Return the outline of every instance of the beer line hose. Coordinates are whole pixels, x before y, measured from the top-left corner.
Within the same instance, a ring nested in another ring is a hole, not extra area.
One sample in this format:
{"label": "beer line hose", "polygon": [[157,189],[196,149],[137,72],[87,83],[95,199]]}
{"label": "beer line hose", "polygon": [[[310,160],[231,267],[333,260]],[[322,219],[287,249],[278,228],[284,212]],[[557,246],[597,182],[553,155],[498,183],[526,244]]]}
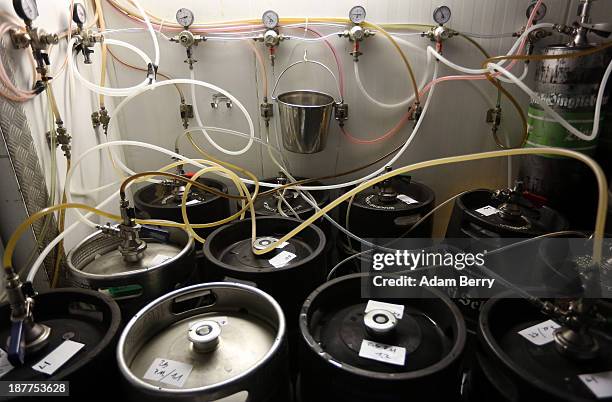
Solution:
{"label": "beer line hose", "polygon": [[[503,150],[449,157],[416,163],[397,169],[365,182],[336,199],[311,216],[290,232],[263,250],[253,250],[253,254],[260,255],[268,253],[303,230],[329,211],[359,192],[364,190],[380,182],[391,178],[399,174],[403,174],[420,169],[469,161],[474,161],[507,156],[544,154],[569,157],[583,162],[593,171],[597,180],[599,195],[593,246],[593,260],[596,264],[601,262],[602,252],[602,243],[605,224],[608,192],[605,175],[602,169],[589,157],[580,153],[560,148],[522,148],[524,149]],[[12,271],[12,256],[18,239],[32,223],[45,215],[61,209],[72,208],[82,209],[115,220],[120,217],[84,204],[71,203],[52,206],[34,214],[21,224],[10,238],[6,248],[3,263],[6,271]],[[70,229],[69,227],[47,246],[46,250],[55,245],[55,241],[62,238]],[[166,226],[181,226],[180,224],[165,222],[154,222]],[[115,143],[101,144],[91,150],[106,146],[119,145]],[[35,268],[38,269],[36,262],[28,276],[29,281]],[[137,142],[120,141],[126,145]],[[66,184],[67,194],[69,194],[69,180]],[[166,153],[173,153],[157,146]],[[257,237],[254,231],[252,235],[253,240]],[[255,230],[255,218],[252,223]],[[195,160],[189,163],[198,164]],[[148,224],[152,221],[143,221]],[[146,144],[151,147],[156,147],[149,144]],[[76,227],[76,223],[70,227]]]}

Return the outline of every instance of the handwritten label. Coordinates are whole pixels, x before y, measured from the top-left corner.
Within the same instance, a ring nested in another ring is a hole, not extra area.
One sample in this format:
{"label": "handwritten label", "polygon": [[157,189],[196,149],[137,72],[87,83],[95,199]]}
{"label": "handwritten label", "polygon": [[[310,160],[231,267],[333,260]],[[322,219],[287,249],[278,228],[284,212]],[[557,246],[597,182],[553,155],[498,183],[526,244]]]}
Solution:
{"label": "handwritten label", "polygon": [[192,199],[194,200],[191,200],[185,203],[186,206],[189,206],[197,204],[201,202],[201,201],[197,199]]}
{"label": "handwritten label", "polygon": [[476,210],[474,211],[486,217],[488,217],[499,213],[500,211],[497,209],[491,206],[486,206]]}
{"label": "handwritten label", "polygon": [[612,371],[607,371],[609,372],[604,372],[592,374],[584,374],[578,376],[597,398],[600,399],[608,398],[612,397]]}
{"label": "handwritten label", "polygon": [[40,361],[31,367],[35,370],[45,374],[52,375],[86,345],[70,340],[66,340]]}
{"label": "handwritten label", "polygon": [[367,340],[363,340],[360,349],[359,356],[365,358],[391,364],[403,366],[405,362],[406,353],[406,349],[402,347],[383,344]]}
{"label": "handwritten label", "polygon": [[148,369],[143,378],[146,379],[171,385],[182,388],[192,370],[193,366],[188,364],[167,359],[156,358]]}
{"label": "handwritten label", "polygon": [[268,262],[276,268],[280,268],[285,266],[292,260],[298,256],[288,251],[283,251],[268,261]]}
{"label": "handwritten label", "polygon": [[151,261],[151,266],[157,266],[171,259],[172,259],[172,257],[160,254],[157,254]]}
{"label": "handwritten label", "polygon": [[522,336],[537,346],[541,346],[553,341],[553,336],[556,329],[560,327],[557,323],[551,320],[549,320],[544,322],[530,327],[518,332]]}
{"label": "handwritten label", "polygon": [[385,310],[391,312],[398,320],[402,319],[404,312],[405,305],[399,305],[371,300],[366,304],[365,314],[366,314],[373,310]]}
{"label": "handwritten label", "polygon": [[8,359],[8,355],[4,350],[0,349],[0,378],[7,374],[9,372],[14,368]]}
{"label": "handwritten label", "polygon": [[406,195],[402,194],[401,194],[397,196],[397,199],[409,205],[418,203],[420,202]]}

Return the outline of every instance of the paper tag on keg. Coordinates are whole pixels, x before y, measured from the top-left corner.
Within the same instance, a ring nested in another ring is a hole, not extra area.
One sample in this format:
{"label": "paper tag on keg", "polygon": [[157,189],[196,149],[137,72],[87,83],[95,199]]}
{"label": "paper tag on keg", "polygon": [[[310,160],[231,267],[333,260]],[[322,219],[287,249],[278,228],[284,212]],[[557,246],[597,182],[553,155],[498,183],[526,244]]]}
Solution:
{"label": "paper tag on keg", "polygon": [[604,372],[592,374],[584,374],[578,376],[597,398],[600,399],[608,398],[612,397],[612,371],[607,371],[609,372]]}
{"label": "paper tag on keg", "polygon": [[366,304],[365,314],[366,314],[373,310],[385,310],[391,312],[398,320],[402,319],[404,311],[405,305],[399,305],[382,302],[371,300]]}
{"label": "paper tag on keg", "polygon": [[45,374],[52,375],[86,345],[70,340],[66,340],[45,357],[33,366],[31,367],[35,370]]}
{"label": "paper tag on keg", "polygon": [[192,370],[193,366],[189,364],[161,358],[156,358],[144,375],[144,379],[160,382],[182,388]]}
{"label": "paper tag on keg", "polygon": [[4,350],[0,349],[0,378],[7,374],[9,372],[14,368],[8,359],[8,355]]}
{"label": "paper tag on keg", "polygon": [[488,217],[499,213],[500,212],[498,209],[491,206],[486,206],[476,210],[474,211],[486,217]]}
{"label": "paper tag on keg", "polygon": [[186,206],[188,206],[200,203],[201,201],[197,199],[192,199],[194,200],[191,200],[185,203]]}
{"label": "paper tag on keg", "polygon": [[161,264],[171,259],[172,259],[172,257],[160,254],[157,254],[151,261],[151,266],[156,266]]}
{"label": "paper tag on keg", "polygon": [[365,358],[391,364],[403,366],[405,362],[406,353],[406,349],[402,347],[383,344],[367,340],[363,340],[360,349],[359,356]]}
{"label": "paper tag on keg", "polygon": [[401,194],[397,196],[397,199],[409,205],[417,203],[419,203],[420,202],[406,195],[402,194]]}
{"label": "paper tag on keg", "polygon": [[522,336],[532,343],[538,346],[541,346],[553,341],[554,331],[561,326],[552,320],[549,320],[530,327],[518,332]]}
{"label": "paper tag on keg", "polygon": [[276,268],[280,268],[285,266],[293,259],[298,256],[288,251],[283,251],[268,261],[268,262]]}

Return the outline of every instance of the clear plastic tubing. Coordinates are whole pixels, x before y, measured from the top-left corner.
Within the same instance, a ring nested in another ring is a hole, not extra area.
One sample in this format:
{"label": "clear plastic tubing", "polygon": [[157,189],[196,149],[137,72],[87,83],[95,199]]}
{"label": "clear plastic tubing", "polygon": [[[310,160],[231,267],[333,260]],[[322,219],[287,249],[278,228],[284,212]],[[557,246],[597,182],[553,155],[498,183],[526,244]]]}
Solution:
{"label": "clear plastic tubing", "polygon": [[[354,72],[357,85],[363,96],[367,98],[370,102],[382,108],[389,109],[393,109],[407,106],[409,103],[413,102],[415,98],[415,94],[404,100],[397,103],[392,104],[384,103],[372,97],[367,91],[362,83],[359,71],[359,63],[354,61]],[[425,57],[425,50],[414,44],[410,42],[400,38],[394,37],[395,40],[404,45],[420,53]],[[424,87],[429,77],[429,72],[427,72],[419,86],[420,88]]]}
{"label": "clear plastic tubing", "polygon": [[492,69],[500,72],[507,77],[529,95],[532,100],[536,102],[555,120],[559,123],[567,130],[575,136],[586,141],[592,141],[597,137],[600,126],[601,110],[603,102],[605,91],[609,77],[612,72],[612,60],[608,65],[601,82],[596,103],[593,127],[593,129],[590,135],[583,133],[575,128],[538,97],[536,93],[533,91],[517,77],[506,69],[496,64],[491,63],[487,66]]}
{"label": "clear plastic tubing", "polygon": [[[69,64],[71,72],[86,88],[96,93],[111,97],[121,97],[128,96],[136,91],[145,87],[149,84],[148,78],[136,86],[124,88],[116,88],[102,87],[87,80],[83,77],[79,71],[77,64],[77,60],[72,49],[77,39],[73,37],[68,46],[68,50]],[[139,55],[147,65],[151,63],[150,58],[141,50],[137,47],[126,42],[114,39],[105,39],[104,42],[107,45],[117,45],[128,49]]]}
{"label": "clear plastic tubing", "polygon": [[153,42],[155,55],[154,62],[154,66],[159,66],[160,60],[160,49],[158,39],[155,31],[145,10],[141,5],[139,0],[130,0],[132,4],[136,6],[140,13],[149,31],[151,38]]}
{"label": "clear plastic tubing", "polygon": [[[86,156],[95,151],[116,146],[135,146],[154,150],[175,158],[180,159],[197,167],[202,168],[206,168],[207,166],[197,161],[166,149],[155,145],[137,141],[111,141],[106,143],[100,144],[90,148],[82,154],[79,157],[72,165],[66,176],[65,188],[67,200],[68,203],[72,202],[70,189],[72,178],[75,172],[80,164]],[[80,220],[84,223],[93,228],[97,227],[97,224],[85,218],[85,217],[80,211],[76,210],[75,211]],[[124,170],[130,175],[134,175],[135,173],[123,165]],[[219,166],[217,163],[209,162],[210,165]]]}
{"label": "clear plastic tubing", "polygon": [[[243,112],[248,121],[250,132],[250,137],[248,143],[241,149],[237,151],[228,150],[216,143],[205,129],[202,129],[202,132],[210,144],[219,151],[228,155],[235,156],[243,155],[245,153],[250,149],[253,143],[253,139],[255,135],[253,123],[249,114],[242,104],[238,102],[237,104]],[[195,86],[198,85],[207,86],[202,84],[202,82],[195,79],[195,72],[192,68],[191,73],[191,89],[192,103],[196,120],[198,126],[203,127],[204,125],[200,117],[195,91]],[[235,98],[225,91],[219,89],[218,92],[222,92],[235,102]]]}
{"label": "clear plastic tubing", "polygon": [[[434,49],[434,48],[430,46],[426,49],[437,59],[447,66],[459,72],[470,75],[482,75],[483,70],[477,69],[472,69],[461,66],[454,63],[446,58]],[[522,74],[519,80],[523,81],[527,75],[528,69],[527,64],[524,64],[524,69]],[[503,82],[510,83],[514,83],[510,79],[499,76],[496,78]],[[484,79],[484,77],[472,77],[475,79]]]}

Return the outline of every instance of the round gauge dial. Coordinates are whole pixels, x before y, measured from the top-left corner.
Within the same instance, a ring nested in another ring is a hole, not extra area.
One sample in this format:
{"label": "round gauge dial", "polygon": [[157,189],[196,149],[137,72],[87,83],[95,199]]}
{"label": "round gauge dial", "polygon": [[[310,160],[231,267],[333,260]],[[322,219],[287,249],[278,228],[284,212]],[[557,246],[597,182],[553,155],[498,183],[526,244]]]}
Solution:
{"label": "round gauge dial", "polygon": [[73,13],[72,18],[75,23],[81,25],[85,24],[87,20],[87,15],[86,10],[83,4],[79,3],[75,3],[73,9]]}
{"label": "round gauge dial", "polygon": [[440,6],[435,9],[433,14],[433,18],[436,23],[441,24],[446,24],[451,18],[452,12],[451,14],[451,9],[447,6]]}
{"label": "round gauge dial", "polygon": [[[542,3],[538,10],[537,10],[536,14],[534,18],[534,22],[536,22],[542,20],[545,16],[547,12],[547,7],[545,3]],[[527,9],[526,14],[527,18],[529,18],[533,12],[534,9],[537,3],[537,1],[533,1]]]}
{"label": "round gauge dial", "polygon": [[33,20],[38,17],[38,10],[36,0],[13,0],[13,4],[15,11],[20,18],[24,20]]}
{"label": "round gauge dial", "polygon": [[360,24],[365,21],[366,15],[366,11],[364,7],[362,6],[356,6],[351,9],[349,13],[349,20],[355,24]]}
{"label": "round gauge dial", "polygon": [[269,29],[273,29],[277,27],[279,24],[279,17],[278,15],[275,11],[269,10],[265,12],[264,13],[262,17],[262,21],[265,27]]}
{"label": "round gauge dial", "polygon": [[187,28],[193,24],[194,22],[194,13],[190,10],[186,8],[181,8],[177,11],[176,15],[176,19],[179,24],[184,27]]}

